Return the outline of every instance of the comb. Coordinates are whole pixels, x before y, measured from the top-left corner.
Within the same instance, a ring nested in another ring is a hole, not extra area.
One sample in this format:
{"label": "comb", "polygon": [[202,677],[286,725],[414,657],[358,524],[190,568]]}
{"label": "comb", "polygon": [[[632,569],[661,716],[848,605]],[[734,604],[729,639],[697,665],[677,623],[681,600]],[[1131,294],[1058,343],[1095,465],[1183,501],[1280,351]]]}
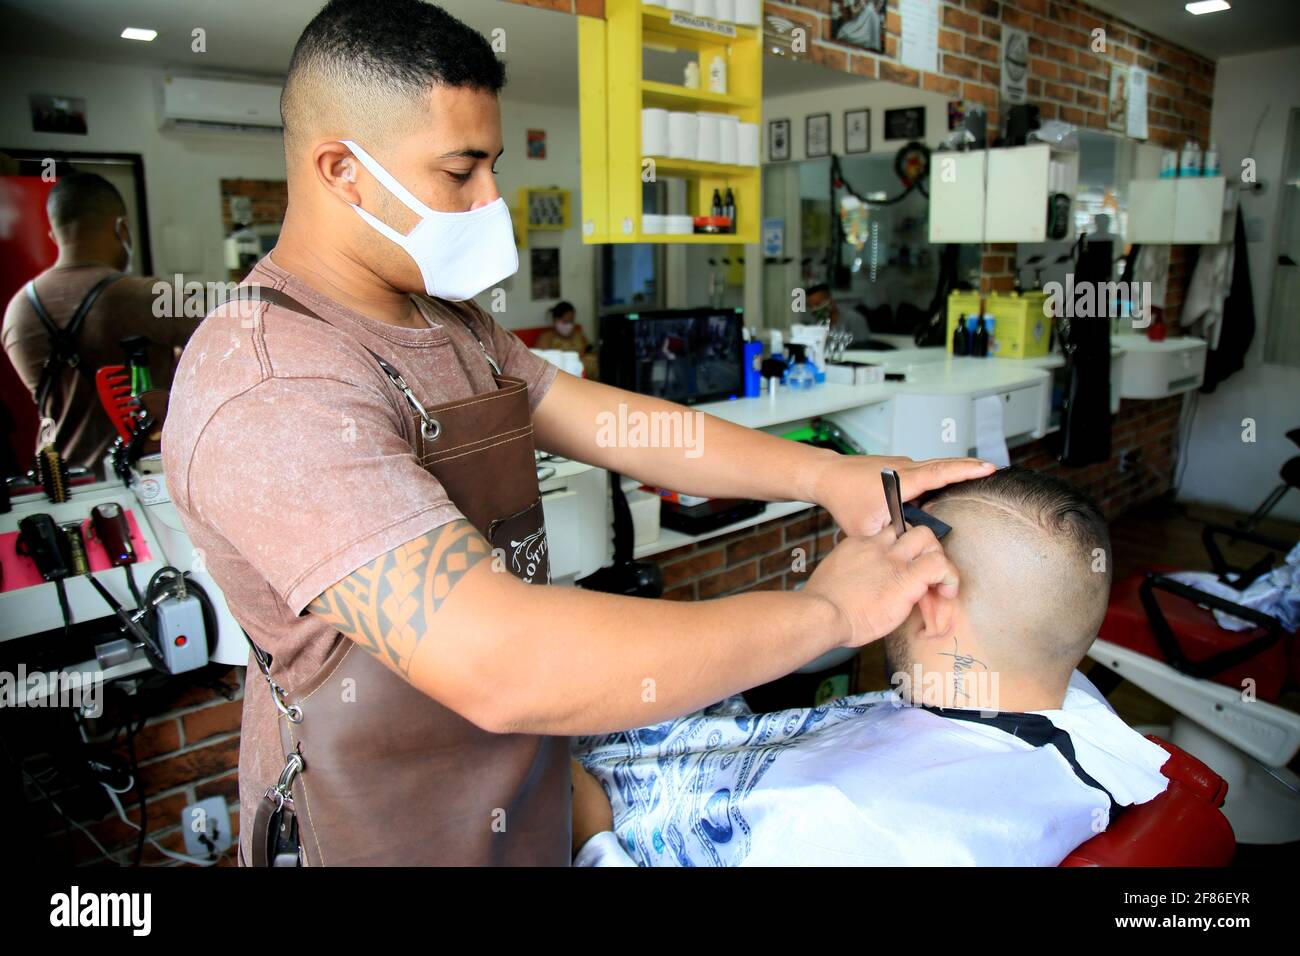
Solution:
{"label": "comb", "polygon": [[136,404],[131,396],[130,377],[127,367],[120,365],[100,367],[96,374],[96,387],[100,401],[115,429],[124,442],[129,441],[133,432],[133,426],[136,413]]}

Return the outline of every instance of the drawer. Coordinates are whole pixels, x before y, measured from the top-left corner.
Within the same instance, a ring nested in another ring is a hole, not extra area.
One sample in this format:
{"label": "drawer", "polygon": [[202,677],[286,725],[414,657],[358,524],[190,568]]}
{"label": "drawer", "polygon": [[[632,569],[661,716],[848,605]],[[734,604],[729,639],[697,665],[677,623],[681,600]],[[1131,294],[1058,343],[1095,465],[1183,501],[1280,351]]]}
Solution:
{"label": "drawer", "polygon": [[1035,385],[998,393],[1003,403],[1003,425],[1004,435],[1009,438],[1033,432],[1040,428],[1041,420],[1043,389]]}

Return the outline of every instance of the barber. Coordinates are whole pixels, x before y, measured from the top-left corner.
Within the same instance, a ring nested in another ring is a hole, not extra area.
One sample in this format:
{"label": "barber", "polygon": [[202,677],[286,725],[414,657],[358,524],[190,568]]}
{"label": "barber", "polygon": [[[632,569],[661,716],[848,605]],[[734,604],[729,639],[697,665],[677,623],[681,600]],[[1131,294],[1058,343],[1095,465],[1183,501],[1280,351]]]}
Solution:
{"label": "barber", "polygon": [[39,443],[52,442],[71,466],[97,468],[117,434],[96,392],[95,373],[100,366],[123,364],[123,340],[138,336],[149,340],[152,386],[165,389],[170,383],[177,355],[199,323],[193,318],[156,315],[156,279],[131,275],[132,241],[125,203],[115,187],[96,173],[73,172],[56,182],[46,202],[51,237],[59,250],[55,264],[15,293],[5,312],[2,339],[5,352],[32,395],[43,423]]}
{"label": "barber", "polygon": [[[556,372],[469,301],[518,269],[510,219],[493,177],[503,149],[498,94],[505,76],[485,39],[435,6],[412,0],[333,0],[310,22],[294,50],[283,97],[289,205],[278,244],[247,279],[261,301],[230,303],[208,316],[183,357],[162,442],[169,490],[198,551],[256,646],[244,710],[240,762],[241,860],[261,864],[567,864],[570,858],[570,779],[567,735],[615,730],[664,720],[787,673],[833,647],[861,645],[892,630],[931,587],[952,594],[957,575],[931,534],[919,528],[896,542],[887,530],[877,459],[849,459],[708,418],[702,455],[687,458],[682,449],[609,447],[600,440],[601,413],[673,411],[673,405]],[[797,593],[760,592],[700,603],[644,600],[547,585],[549,574],[533,442],[542,449],[693,494],[818,501],[849,532]],[[918,464],[895,459],[907,497],[989,470],[970,459]]]}

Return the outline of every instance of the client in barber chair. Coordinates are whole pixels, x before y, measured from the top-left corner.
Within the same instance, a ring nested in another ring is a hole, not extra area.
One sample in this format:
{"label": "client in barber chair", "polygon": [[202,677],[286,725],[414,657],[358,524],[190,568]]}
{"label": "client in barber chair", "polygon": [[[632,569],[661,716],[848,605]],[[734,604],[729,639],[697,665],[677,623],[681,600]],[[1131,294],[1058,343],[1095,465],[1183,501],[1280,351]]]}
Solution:
{"label": "client in barber chair", "polygon": [[1106,609],[1111,575],[1107,523],[1097,508],[1062,481],[1021,469],[1005,469],[985,478],[947,487],[925,507],[952,529],[942,544],[961,574],[960,595],[950,600],[931,592],[899,629],[884,640],[893,690],[850,696],[813,708],[753,715],[738,696],[667,724],[575,740],[574,839],[577,865],[1056,865],[1073,849],[1106,828],[1113,808],[1150,801],[1168,786],[1159,769],[1169,754],[1127,726],[1076,668],[1093,640]]}

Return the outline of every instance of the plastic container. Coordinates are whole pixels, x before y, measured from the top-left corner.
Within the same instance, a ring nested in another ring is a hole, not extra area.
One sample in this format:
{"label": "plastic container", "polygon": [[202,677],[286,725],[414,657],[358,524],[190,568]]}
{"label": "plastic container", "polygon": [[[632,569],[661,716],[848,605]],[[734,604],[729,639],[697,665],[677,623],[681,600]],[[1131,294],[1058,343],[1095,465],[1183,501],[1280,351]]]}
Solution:
{"label": "plastic container", "polygon": [[790,351],[792,363],[785,374],[784,383],[790,389],[797,392],[804,392],[812,390],[817,380],[816,373],[811,364],[806,357],[806,350],[804,346],[798,343],[791,343],[788,347]]}

